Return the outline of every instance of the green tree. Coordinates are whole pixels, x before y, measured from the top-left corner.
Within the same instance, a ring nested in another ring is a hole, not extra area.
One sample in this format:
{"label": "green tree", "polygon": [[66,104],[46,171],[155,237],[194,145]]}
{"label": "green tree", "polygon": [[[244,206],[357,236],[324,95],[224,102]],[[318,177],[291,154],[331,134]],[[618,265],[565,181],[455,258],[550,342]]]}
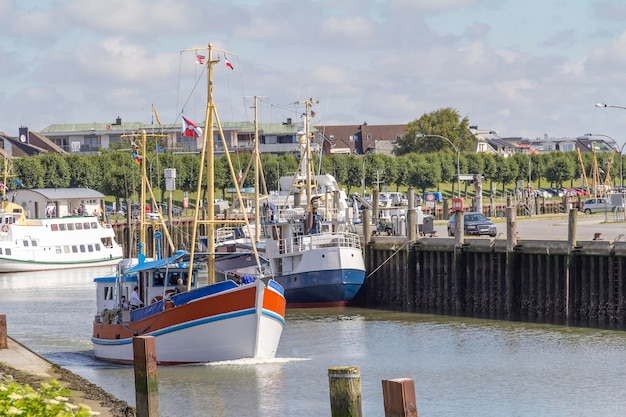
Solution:
{"label": "green tree", "polygon": [[347,169],[347,180],[345,184],[347,187],[347,194],[350,195],[352,187],[361,187],[361,184],[364,173],[363,166],[363,161],[360,156],[353,155],[349,155],[346,157],[347,161],[346,165]]}
{"label": "green tree", "polygon": [[450,140],[460,151],[472,149],[474,140],[473,136],[469,130],[469,119],[461,117],[458,111],[452,108],[444,108],[422,115],[420,118],[408,123],[402,138],[398,139],[393,151],[395,155],[400,155],[410,153],[429,153],[447,149],[454,153],[455,151],[446,140],[438,137],[428,135],[437,135],[442,136]]}
{"label": "green tree", "polygon": [[[17,158],[12,161],[12,171],[14,178],[22,183],[25,188],[44,188],[44,181],[45,169],[41,164],[41,160],[38,158],[23,157],[21,158]],[[12,183],[9,180],[9,185]]]}
{"label": "green tree", "polygon": [[554,152],[550,159],[548,160],[545,172],[545,176],[548,181],[555,184],[557,188],[561,188],[564,182],[573,179],[575,175],[575,168],[573,160],[567,155],[560,152]]}
{"label": "green tree", "polygon": [[440,170],[434,169],[432,165],[424,159],[415,159],[412,165],[409,175],[409,184],[415,188],[421,190],[422,194],[428,190],[432,189],[437,186],[438,186],[441,181],[441,177]]}

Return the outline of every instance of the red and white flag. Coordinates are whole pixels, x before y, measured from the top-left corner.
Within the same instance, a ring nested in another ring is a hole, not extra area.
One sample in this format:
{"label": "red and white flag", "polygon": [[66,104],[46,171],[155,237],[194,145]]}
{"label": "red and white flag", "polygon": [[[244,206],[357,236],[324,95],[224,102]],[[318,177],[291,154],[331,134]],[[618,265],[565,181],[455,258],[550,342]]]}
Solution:
{"label": "red and white flag", "polygon": [[242,170],[240,170],[238,175],[237,178],[237,182],[240,183],[241,183],[243,172],[242,174]]}
{"label": "red and white flag", "polygon": [[196,54],[195,59],[196,57],[196,63],[201,64],[205,64],[205,57],[204,55],[200,55]]}
{"label": "red and white flag", "polygon": [[225,63],[226,67],[231,68],[229,69],[234,70],[234,66],[232,64],[225,55],[224,59],[225,57]]}
{"label": "red and white flag", "polygon": [[196,137],[196,138],[202,135],[202,129],[199,127],[193,122],[183,116],[182,117],[182,136],[192,137]]}

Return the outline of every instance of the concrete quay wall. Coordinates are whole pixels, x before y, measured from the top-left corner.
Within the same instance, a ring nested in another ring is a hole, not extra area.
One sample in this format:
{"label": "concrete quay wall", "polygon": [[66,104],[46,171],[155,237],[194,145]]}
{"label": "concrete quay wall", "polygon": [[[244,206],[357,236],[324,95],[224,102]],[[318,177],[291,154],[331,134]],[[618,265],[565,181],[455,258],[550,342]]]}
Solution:
{"label": "concrete quay wall", "polygon": [[624,328],[626,324],[626,242],[594,241],[576,241],[572,246],[566,241],[542,240],[519,240],[512,247],[503,239],[467,239],[460,244],[453,238],[422,238],[414,241],[398,238],[379,238],[370,241],[365,247],[367,275],[366,281],[355,302],[359,307],[377,308],[401,311],[560,324],[569,324],[596,327]]}

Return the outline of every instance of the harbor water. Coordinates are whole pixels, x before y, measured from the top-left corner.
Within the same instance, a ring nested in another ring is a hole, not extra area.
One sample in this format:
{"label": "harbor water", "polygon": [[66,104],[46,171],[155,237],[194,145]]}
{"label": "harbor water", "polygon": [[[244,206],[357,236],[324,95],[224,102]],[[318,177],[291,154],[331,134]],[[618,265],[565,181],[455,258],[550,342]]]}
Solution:
{"label": "harbor water", "polygon": [[[177,367],[158,367],[159,408],[161,416],[213,416],[217,417],[268,416],[330,416],[328,368],[336,366],[359,366],[361,374],[363,417],[384,416],[381,380],[397,378],[413,378],[419,416],[529,416],[623,416],[626,409],[626,332],[550,325],[470,319],[349,308],[345,309],[288,309],[285,330],[275,359],[261,362],[248,360]],[[82,376],[130,404],[135,404],[133,367],[114,365],[94,359],[90,339],[92,322],[95,312],[94,277],[113,273],[113,268],[90,268],[74,270],[0,275],[0,314],[6,314],[8,335],[52,361]]]}

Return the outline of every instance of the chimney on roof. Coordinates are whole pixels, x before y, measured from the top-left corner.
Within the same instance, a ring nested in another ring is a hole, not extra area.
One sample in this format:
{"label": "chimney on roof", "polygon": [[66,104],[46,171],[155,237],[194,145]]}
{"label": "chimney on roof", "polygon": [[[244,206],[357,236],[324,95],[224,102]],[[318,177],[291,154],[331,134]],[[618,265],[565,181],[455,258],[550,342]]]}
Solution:
{"label": "chimney on roof", "polygon": [[122,123],[122,121],[120,117],[118,116],[116,119],[115,125],[121,125]]}
{"label": "chimney on roof", "polygon": [[20,126],[19,131],[19,138],[20,142],[25,143],[29,143],[29,131],[28,127],[24,126]]}
{"label": "chimney on roof", "polygon": [[287,125],[291,125],[292,124],[292,120],[291,118],[287,118]]}

